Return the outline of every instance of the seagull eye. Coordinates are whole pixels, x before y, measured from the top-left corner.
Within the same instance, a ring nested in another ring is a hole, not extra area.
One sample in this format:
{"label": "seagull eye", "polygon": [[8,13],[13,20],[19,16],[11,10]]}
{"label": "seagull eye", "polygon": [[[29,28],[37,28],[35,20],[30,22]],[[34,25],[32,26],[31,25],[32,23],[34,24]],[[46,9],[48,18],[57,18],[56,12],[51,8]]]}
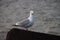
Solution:
{"label": "seagull eye", "polygon": [[32,14],[33,14],[33,13],[32,12]]}

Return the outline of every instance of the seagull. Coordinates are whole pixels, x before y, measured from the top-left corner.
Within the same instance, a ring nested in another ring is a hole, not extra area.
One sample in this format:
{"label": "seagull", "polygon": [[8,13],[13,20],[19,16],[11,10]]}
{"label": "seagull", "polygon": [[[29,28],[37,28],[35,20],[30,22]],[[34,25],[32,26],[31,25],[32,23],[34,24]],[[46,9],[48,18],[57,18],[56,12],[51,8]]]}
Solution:
{"label": "seagull", "polygon": [[32,26],[33,26],[34,22],[34,16],[33,15],[34,11],[32,10],[31,9],[29,17],[19,22],[18,22],[14,25],[12,26],[17,26],[22,27],[27,29],[28,28]]}

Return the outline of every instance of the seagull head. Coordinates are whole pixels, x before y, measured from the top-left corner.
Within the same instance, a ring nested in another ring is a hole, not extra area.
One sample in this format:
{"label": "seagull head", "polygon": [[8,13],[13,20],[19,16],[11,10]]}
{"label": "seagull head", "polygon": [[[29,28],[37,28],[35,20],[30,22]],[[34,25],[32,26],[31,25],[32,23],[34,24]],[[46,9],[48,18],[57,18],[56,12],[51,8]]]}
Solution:
{"label": "seagull head", "polygon": [[34,20],[34,16],[33,15],[34,11],[32,9],[30,12],[30,16],[27,18],[32,22]]}
{"label": "seagull head", "polygon": [[33,15],[34,11],[32,9],[30,12],[30,15]]}

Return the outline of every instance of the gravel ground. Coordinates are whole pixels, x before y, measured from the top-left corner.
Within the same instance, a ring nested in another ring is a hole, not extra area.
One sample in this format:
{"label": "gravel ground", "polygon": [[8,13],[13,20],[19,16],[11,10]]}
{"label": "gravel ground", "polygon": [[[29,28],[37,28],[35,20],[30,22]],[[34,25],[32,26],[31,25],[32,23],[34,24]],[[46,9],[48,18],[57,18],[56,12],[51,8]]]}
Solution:
{"label": "gravel ground", "polygon": [[28,29],[31,31],[40,32],[45,33],[57,35],[60,35],[60,0],[0,0],[0,40],[5,40],[5,39],[7,32],[13,27],[11,25],[26,18],[29,16],[29,11],[31,10],[35,11],[34,14],[35,18],[35,22],[33,26]]}

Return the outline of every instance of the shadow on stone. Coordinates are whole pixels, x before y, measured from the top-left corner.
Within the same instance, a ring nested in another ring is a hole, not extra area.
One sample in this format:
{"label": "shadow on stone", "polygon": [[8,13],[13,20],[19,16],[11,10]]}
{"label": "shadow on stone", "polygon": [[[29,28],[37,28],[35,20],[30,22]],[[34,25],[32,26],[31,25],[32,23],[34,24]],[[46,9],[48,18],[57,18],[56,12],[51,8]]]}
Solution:
{"label": "shadow on stone", "polygon": [[19,29],[15,28],[12,29],[7,33],[6,40],[60,40],[60,36],[52,35],[48,34],[40,33],[29,31]]}

